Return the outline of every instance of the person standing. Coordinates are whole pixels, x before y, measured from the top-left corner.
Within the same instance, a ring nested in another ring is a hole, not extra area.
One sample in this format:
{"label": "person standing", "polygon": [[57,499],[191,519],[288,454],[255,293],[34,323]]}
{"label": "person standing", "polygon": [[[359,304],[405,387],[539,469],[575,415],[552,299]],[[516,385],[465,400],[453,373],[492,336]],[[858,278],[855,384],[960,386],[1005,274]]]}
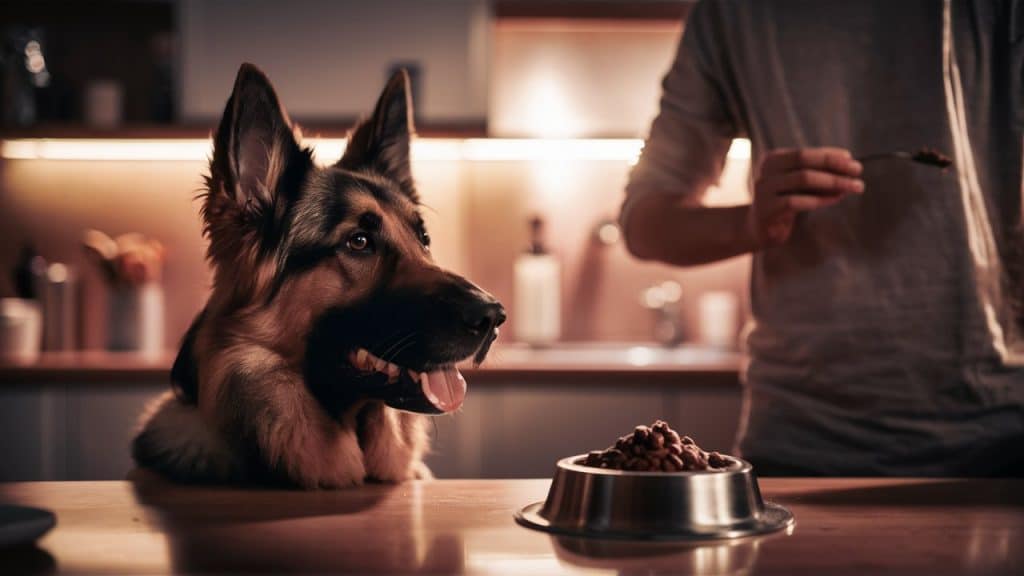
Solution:
{"label": "person standing", "polygon": [[[750,253],[752,322],[746,341],[749,362],[744,378],[744,408],[736,449],[763,474],[824,475],[1020,475],[1024,467],[1024,340],[1021,335],[1022,128],[1024,124],[1024,1],[839,0],[703,0],[691,10],[675,61],[664,80],[661,104],[640,159],[630,176],[620,219],[628,249],[638,257],[687,267]],[[719,176],[732,138],[750,138],[753,170],[751,203],[733,207],[704,207],[701,197]],[[954,162],[947,171],[895,157],[859,162],[864,155],[926,147],[944,151]]]}

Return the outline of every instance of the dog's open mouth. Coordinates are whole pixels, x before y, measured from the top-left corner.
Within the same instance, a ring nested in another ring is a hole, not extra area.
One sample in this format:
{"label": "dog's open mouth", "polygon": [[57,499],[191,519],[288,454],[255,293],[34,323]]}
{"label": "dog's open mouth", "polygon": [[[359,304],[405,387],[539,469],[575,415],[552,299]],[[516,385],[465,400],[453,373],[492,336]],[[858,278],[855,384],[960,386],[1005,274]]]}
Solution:
{"label": "dog's open mouth", "polygon": [[[389,406],[410,411],[429,413],[443,413],[454,412],[460,408],[465,398],[467,387],[466,381],[458,369],[451,364],[434,367],[422,372],[403,367],[379,358],[362,347],[349,353],[348,360],[353,367],[364,375],[375,375],[379,378],[386,379],[385,386],[380,389],[382,398]],[[424,399],[430,404],[425,406]]]}

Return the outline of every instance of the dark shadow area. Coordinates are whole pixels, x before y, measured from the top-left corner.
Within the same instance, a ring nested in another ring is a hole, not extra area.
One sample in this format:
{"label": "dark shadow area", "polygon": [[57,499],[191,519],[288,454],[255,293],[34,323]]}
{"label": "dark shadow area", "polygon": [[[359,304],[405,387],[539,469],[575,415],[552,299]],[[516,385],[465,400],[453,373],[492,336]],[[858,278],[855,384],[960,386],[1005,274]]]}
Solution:
{"label": "dark shadow area", "polygon": [[0,565],[4,574],[32,575],[37,574],[50,574],[56,572],[56,562],[51,554],[33,544],[29,544],[0,550]]}
{"label": "dark shadow area", "polygon": [[[228,573],[451,573],[463,571],[464,545],[455,533],[430,534],[415,521],[408,525],[389,523],[388,518],[408,516],[404,506],[388,500],[398,490],[410,490],[408,486],[369,484],[353,489],[312,491],[261,486],[184,485],[172,482],[151,471],[136,469],[129,474],[135,496],[166,534],[172,567],[175,572]],[[372,515],[359,513],[378,508]]]}
{"label": "dark shadow area", "polygon": [[838,506],[949,507],[1024,507],[1024,493],[1020,489],[1021,483],[1019,479],[963,480],[923,480],[909,484],[864,487],[834,490],[815,491],[788,495],[784,500],[803,504]]}
{"label": "dark shadow area", "polygon": [[[356,490],[313,491],[264,486],[192,485],[176,483],[146,469],[135,469],[129,473],[127,478],[132,484],[135,495],[140,504],[152,509],[163,523],[226,523],[265,522],[317,516],[332,516],[352,514],[372,508],[390,493],[394,485],[372,484]],[[265,500],[273,504],[259,508],[246,505],[252,501],[255,492],[271,496]]]}

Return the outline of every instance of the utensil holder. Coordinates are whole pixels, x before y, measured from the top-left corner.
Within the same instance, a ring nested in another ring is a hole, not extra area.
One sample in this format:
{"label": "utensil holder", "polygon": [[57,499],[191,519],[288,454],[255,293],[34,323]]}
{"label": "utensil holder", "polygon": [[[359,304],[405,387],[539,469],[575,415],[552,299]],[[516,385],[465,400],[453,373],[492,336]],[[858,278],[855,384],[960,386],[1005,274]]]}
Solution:
{"label": "utensil holder", "polygon": [[141,284],[143,285],[117,286],[111,290],[108,312],[108,349],[116,351],[135,351],[150,355],[160,354],[164,348],[163,338],[164,330],[164,294],[162,285],[154,283]]}

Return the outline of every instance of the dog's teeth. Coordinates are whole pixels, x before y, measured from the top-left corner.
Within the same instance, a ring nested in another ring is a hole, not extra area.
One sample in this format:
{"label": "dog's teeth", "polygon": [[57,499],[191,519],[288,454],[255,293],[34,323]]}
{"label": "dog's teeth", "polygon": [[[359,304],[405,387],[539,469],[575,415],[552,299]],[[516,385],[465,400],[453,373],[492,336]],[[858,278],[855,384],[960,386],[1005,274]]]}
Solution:
{"label": "dog's teeth", "polygon": [[366,369],[368,356],[369,354],[367,350],[360,348],[356,353],[356,360],[354,363],[357,368],[365,370]]}
{"label": "dog's teeth", "polygon": [[379,372],[383,373],[387,371],[387,365],[388,363],[381,359],[374,357],[374,369]]}
{"label": "dog's teeth", "polygon": [[396,365],[392,363],[387,363],[386,369],[389,377],[389,381],[393,382],[397,380],[400,374],[401,369]]}
{"label": "dog's teeth", "polygon": [[411,380],[415,382],[420,382],[420,373],[413,370],[411,370],[407,369],[407,372]]}

